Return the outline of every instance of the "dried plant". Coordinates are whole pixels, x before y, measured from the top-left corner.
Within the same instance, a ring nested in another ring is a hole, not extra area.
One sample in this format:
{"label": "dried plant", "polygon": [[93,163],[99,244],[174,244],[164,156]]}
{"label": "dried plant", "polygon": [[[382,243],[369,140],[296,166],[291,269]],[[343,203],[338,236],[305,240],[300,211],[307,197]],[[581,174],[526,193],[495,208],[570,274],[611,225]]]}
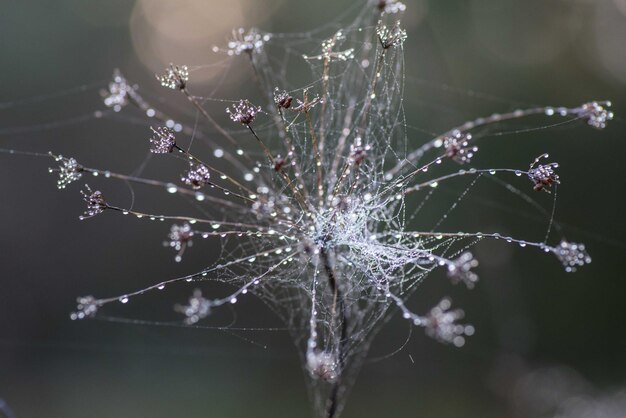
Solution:
{"label": "dried plant", "polygon": [[[146,134],[146,147],[161,158],[183,157],[190,165],[179,177],[183,185],[83,166],[73,158],[52,155],[60,164],[58,186],[64,188],[88,174],[156,187],[207,204],[206,217],[146,213],[110,204],[101,192],[87,188],[83,193],[88,208],[81,220],[109,211],[151,220],[173,222],[165,246],[172,248],[178,262],[195,239],[218,239],[228,255],[195,274],[162,280],[151,286],[112,297],[80,297],[72,319],[92,318],[114,303],[140,302],[143,295],[178,282],[191,286],[188,304],[174,306],[185,324],[196,324],[224,305],[234,305],[252,294],[264,300],[287,324],[299,349],[315,408],[322,417],[339,417],[349,390],[379,327],[398,309],[403,317],[438,341],[460,347],[475,328],[458,322],[465,316],[447,297],[423,314],[412,312],[404,303],[433,270],[442,269],[452,281],[473,288],[479,279],[474,270],[479,263],[468,249],[483,239],[497,239],[553,254],[569,272],[592,261],[583,245],[565,240],[549,243],[552,215],[522,189],[548,192],[560,184],[556,163],[540,164],[543,155],[533,161],[528,170],[511,168],[476,168],[469,165],[479,148],[472,130],[510,120],[536,116],[580,119],[601,130],[612,117],[609,102],[590,102],[577,107],[539,107],[492,115],[461,124],[408,152],[402,101],[403,89],[403,46],[410,41],[398,20],[406,5],[394,0],[370,2],[353,24],[329,35],[326,41],[295,58],[309,63],[315,76],[308,86],[294,89],[267,57],[270,44],[290,41],[286,34],[278,38],[257,30],[235,30],[233,39],[223,48],[215,47],[213,51],[250,64],[257,88],[266,104],[254,105],[246,98],[234,101],[225,110],[233,123],[229,127],[218,122],[227,115],[210,114],[200,97],[193,95],[193,67],[170,65],[158,79],[163,86],[183,94],[206,125],[198,131],[174,120],[145,100],[118,70],[103,97],[105,105],[118,112],[129,106],[140,108],[156,127]],[[544,240],[530,241],[493,233],[445,231],[441,225],[477,180],[498,175],[530,178],[515,193],[548,215],[550,228]],[[471,179],[471,184],[431,230],[409,230],[410,223],[438,185],[459,176]],[[181,145],[203,129],[210,130],[212,154],[200,155]],[[218,297],[201,292],[198,287],[206,280],[234,284],[234,292]],[[419,202],[417,209],[406,202],[411,198]]]}

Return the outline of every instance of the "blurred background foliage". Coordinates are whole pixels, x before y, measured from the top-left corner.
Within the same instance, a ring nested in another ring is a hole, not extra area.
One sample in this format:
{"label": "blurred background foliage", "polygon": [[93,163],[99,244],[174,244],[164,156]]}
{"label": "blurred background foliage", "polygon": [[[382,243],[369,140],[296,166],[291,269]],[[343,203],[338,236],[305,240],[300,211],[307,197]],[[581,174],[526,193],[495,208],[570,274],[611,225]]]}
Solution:
{"label": "blurred background foliage", "polygon": [[[534,104],[576,106],[588,100],[612,99],[617,119],[603,131],[595,131],[582,123],[484,139],[474,163],[479,167],[524,167],[544,151],[561,164],[557,216],[570,240],[586,242],[594,263],[575,274],[565,274],[554,257],[496,242],[482,242],[477,248],[481,281],[473,292],[452,286],[437,273],[415,294],[408,306],[421,313],[449,293],[478,330],[462,350],[441,346],[416,331],[397,354],[365,365],[345,410],[345,417],[544,417],[552,408],[541,403],[548,397],[559,409],[563,399],[603,399],[626,387],[625,278],[623,262],[626,251],[624,110],[626,106],[626,0],[407,0],[406,85],[405,104],[411,147],[468,119]],[[0,253],[0,393],[19,417],[308,417],[309,407],[297,355],[286,332],[233,332],[111,323],[104,321],[70,322],[69,315],[77,295],[109,296],[200,269],[215,252],[209,243],[196,243],[181,266],[173,263],[173,254],[161,245],[169,227],[109,215],[78,223],[83,204],[76,190],[57,191],[46,160],[0,154],[1,220]],[[250,75],[246,66],[234,65],[223,78],[222,56],[211,53],[212,45],[224,45],[232,28],[254,26],[270,32],[307,32],[355,7],[354,1],[203,0],[4,1],[0,15],[0,103],[0,147],[43,152],[50,150],[72,156],[88,166],[129,173],[141,163],[147,151],[147,127],[121,118],[62,124],[102,108],[98,91],[117,67],[152,100],[193,122],[193,112],[180,98],[158,86],[153,75],[170,62],[203,67],[191,76],[195,92],[229,98],[248,97]],[[497,231],[541,241],[547,223],[524,216],[529,211],[509,194],[485,184],[473,190],[446,226],[450,231]],[[225,324],[235,315],[244,326],[281,326],[262,303],[249,299],[210,321],[214,325]],[[171,319],[173,302],[184,302],[188,288],[169,299],[138,303],[116,313],[133,318]],[[409,332],[406,322],[395,316],[374,343],[371,358],[385,356],[404,345]],[[415,224],[430,226],[464,188],[451,185]],[[141,194],[141,207],[180,210],[173,198]],[[102,183],[108,197],[128,202],[128,191],[122,184]],[[20,100],[71,89],[83,85],[84,92],[43,100]],[[555,121],[538,118],[513,128],[541,127]],[[161,161],[151,166],[152,173],[166,175],[168,162]],[[287,75],[294,84],[306,84],[309,73]],[[540,384],[527,384],[549,367],[551,371]],[[549,209],[552,200],[543,194],[537,198]]]}

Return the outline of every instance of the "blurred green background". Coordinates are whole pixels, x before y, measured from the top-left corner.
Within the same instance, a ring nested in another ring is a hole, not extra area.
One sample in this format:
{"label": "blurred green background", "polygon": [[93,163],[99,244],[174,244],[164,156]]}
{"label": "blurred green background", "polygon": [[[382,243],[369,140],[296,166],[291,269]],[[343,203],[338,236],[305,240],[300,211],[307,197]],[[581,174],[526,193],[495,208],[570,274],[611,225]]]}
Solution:
{"label": "blurred green background", "polygon": [[[623,113],[626,106],[626,0],[515,0],[433,1],[407,0],[406,85],[405,104],[411,147],[465,120],[535,104],[575,106],[590,100],[612,99],[617,118],[602,132],[581,123],[484,139],[474,165],[481,167],[525,167],[536,156],[547,151],[562,167],[556,218],[564,223],[569,240],[585,242],[594,262],[575,274],[565,274],[554,257],[496,242],[482,242],[477,248],[481,281],[472,292],[433,277],[414,296],[408,306],[421,313],[450,293],[478,332],[461,350],[437,344],[417,330],[397,354],[365,365],[345,409],[344,417],[544,417],[522,384],[535,372],[558,366],[560,371],[539,392],[554,398],[557,382],[584,382],[578,392],[602,398],[626,387],[625,277],[626,229],[624,157],[626,150]],[[0,394],[20,417],[309,417],[309,406],[296,351],[285,332],[226,333],[221,331],[68,320],[77,295],[111,296],[202,268],[215,249],[198,242],[179,266],[162,243],[169,225],[137,222],[117,216],[102,216],[80,224],[76,218],[84,209],[76,187],[57,191],[54,177],[47,174],[48,160],[0,154]],[[205,67],[196,89],[207,96],[217,84],[220,97],[246,97],[246,70],[236,66],[226,78],[219,78],[223,65],[211,66],[225,57],[211,53],[211,46],[224,44],[232,28],[254,26],[270,32],[307,32],[343,15],[349,23],[354,1],[253,0],[201,1],[60,0],[53,2],[4,0],[0,17],[0,147],[41,152],[50,150],[72,156],[89,166],[131,173],[146,157],[146,127],[123,118],[95,120],[87,117],[102,106],[97,89],[105,86],[114,68],[119,68],[152,100],[182,115],[194,115],[183,101],[158,86],[153,75],[170,62]],[[541,241],[547,224],[523,217],[527,209],[510,195],[487,185],[478,187],[448,225],[447,230],[496,231]],[[371,358],[384,356],[404,345],[409,330],[402,318],[394,317],[373,345]],[[261,302],[248,300],[237,304],[236,314],[246,326],[281,326]],[[121,310],[123,316],[162,319],[170,316],[171,300]],[[441,200],[424,212],[425,225],[448,207],[462,189],[442,190]],[[143,208],[177,208],[176,203],[159,195],[142,197]],[[115,198],[128,200],[128,192],[122,184],[92,182]],[[539,118],[514,128],[540,127],[555,122]],[[79,87],[83,90],[59,97],[36,98]],[[307,83],[308,74],[294,74],[294,82]],[[552,200],[543,194],[537,198],[549,209]],[[176,301],[181,302],[188,293],[184,288]],[[85,122],[68,122],[86,115]]]}

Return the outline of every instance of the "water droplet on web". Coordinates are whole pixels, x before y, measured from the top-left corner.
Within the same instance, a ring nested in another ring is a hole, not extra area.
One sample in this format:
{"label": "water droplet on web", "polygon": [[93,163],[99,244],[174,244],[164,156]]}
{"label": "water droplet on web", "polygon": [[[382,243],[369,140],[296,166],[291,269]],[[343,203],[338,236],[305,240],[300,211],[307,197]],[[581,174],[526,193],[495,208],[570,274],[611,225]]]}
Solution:
{"label": "water droplet on web", "polygon": [[166,185],[166,189],[168,193],[172,193],[172,194],[177,192],[178,190],[177,186],[171,183],[169,183]]}

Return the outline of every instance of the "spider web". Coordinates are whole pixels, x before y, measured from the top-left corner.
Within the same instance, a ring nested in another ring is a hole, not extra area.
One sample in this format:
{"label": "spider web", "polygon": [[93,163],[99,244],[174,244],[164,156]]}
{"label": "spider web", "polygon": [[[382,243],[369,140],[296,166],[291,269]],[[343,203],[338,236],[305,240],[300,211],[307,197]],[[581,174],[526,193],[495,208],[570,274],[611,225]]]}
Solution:
{"label": "spider web", "polygon": [[[88,167],[65,157],[53,155],[60,165],[60,186],[65,187],[89,174],[125,182],[132,192],[141,184],[179,197],[202,215],[162,215],[170,210],[161,206],[148,213],[135,210],[135,197],[129,207],[95,199],[92,191],[85,192],[90,216],[105,212],[117,212],[138,218],[175,223],[166,243],[182,258],[204,239],[219,240],[217,261],[197,273],[160,281],[142,289],[107,298],[82,297],[73,318],[106,316],[107,304],[125,303],[178,282],[193,289],[211,281],[227,284],[235,290],[221,297],[194,292],[187,305],[176,305],[187,326],[194,326],[216,310],[245,300],[247,293],[258,297],[282,319],[297,345],[309,378],[311,395],[318,412],[336,416],[377,332],[397,307],[407,319],[440,341],[461,346],[474,328],[456,323],[463,315],[445,299],[425,315],[413,313],[404,304],[434,269],[443,268],[453,281],[474,287],[476,260],[466,251],[482,239],[499,239],[553,253],[570,271],[590,260],[582,245],[565,241],[550,245],[551,232],[562,234],[560,224],[554,221],[555,206],[545,207],[506,177],[528,176],[538,190],[552,190],[555,203],[558,179],[539,158],[528,169],[472,167],[473,144],[483,137],[521,133],[529,128],[501,129],[502,121],[538,116],[564,117],[554,124],[535,126],[536,130],[583,120],[592,125],[610,117],[603,102],[572,108],[531,107],[464,123],[411,148],[408,139],[416,128],[408,124],[403,108],[405,77],[403,52],[404,36],[396,13],[382,13],[369,1],[352,22],[344,26],[346,15],[311,32],[292,34],[266,33],[256,29],[236,31],[230,45],[215,48],[217,63],[189,68],[188,80],[181,68],[170,67],[166,73],[175,89],[185,93],[189,108],[174,118],[160,108],[161,96],[143,92],[117,71],[104,93],[106,109],[37,126],[4,128],[1,134],[13,134],[80,123],[93,118],[169,129],[179,148],[170,156],[153,156],[129,175]],[[450,217],[463,215],[457,208],[482,182],[492,182],[517,197],[548,223],[545,240],[528,241],[491,232],[450,232],[442,229]],[[220,83],[209,95],[195,95],[193,75],[210,65],[224,69],[225,77],[232,65],[247,65],[257,90],[240,99],[223,96]],[[165,157],[177,158],[192,172],[198,165],[207,167],[211,175],[187,186],[174,176],[155,179],[143,176],[147,166],[168,164]],[[439,194],[441,183],[464,180],[445,210],[424,221],[423,212]],[[21,102],[4,103],[0,107],[14,107],[95,90],[98,82]],[[240,124],[226,120],[225,107],[241,120],[253,119]],[[240,100],[248,100],[263,109],[256,112]],[[302,82],[302,68],[308,69],[310,77]],[[414,231],[415,222],[430,224]],[[155,133],[157,141],[167,135]]]}

